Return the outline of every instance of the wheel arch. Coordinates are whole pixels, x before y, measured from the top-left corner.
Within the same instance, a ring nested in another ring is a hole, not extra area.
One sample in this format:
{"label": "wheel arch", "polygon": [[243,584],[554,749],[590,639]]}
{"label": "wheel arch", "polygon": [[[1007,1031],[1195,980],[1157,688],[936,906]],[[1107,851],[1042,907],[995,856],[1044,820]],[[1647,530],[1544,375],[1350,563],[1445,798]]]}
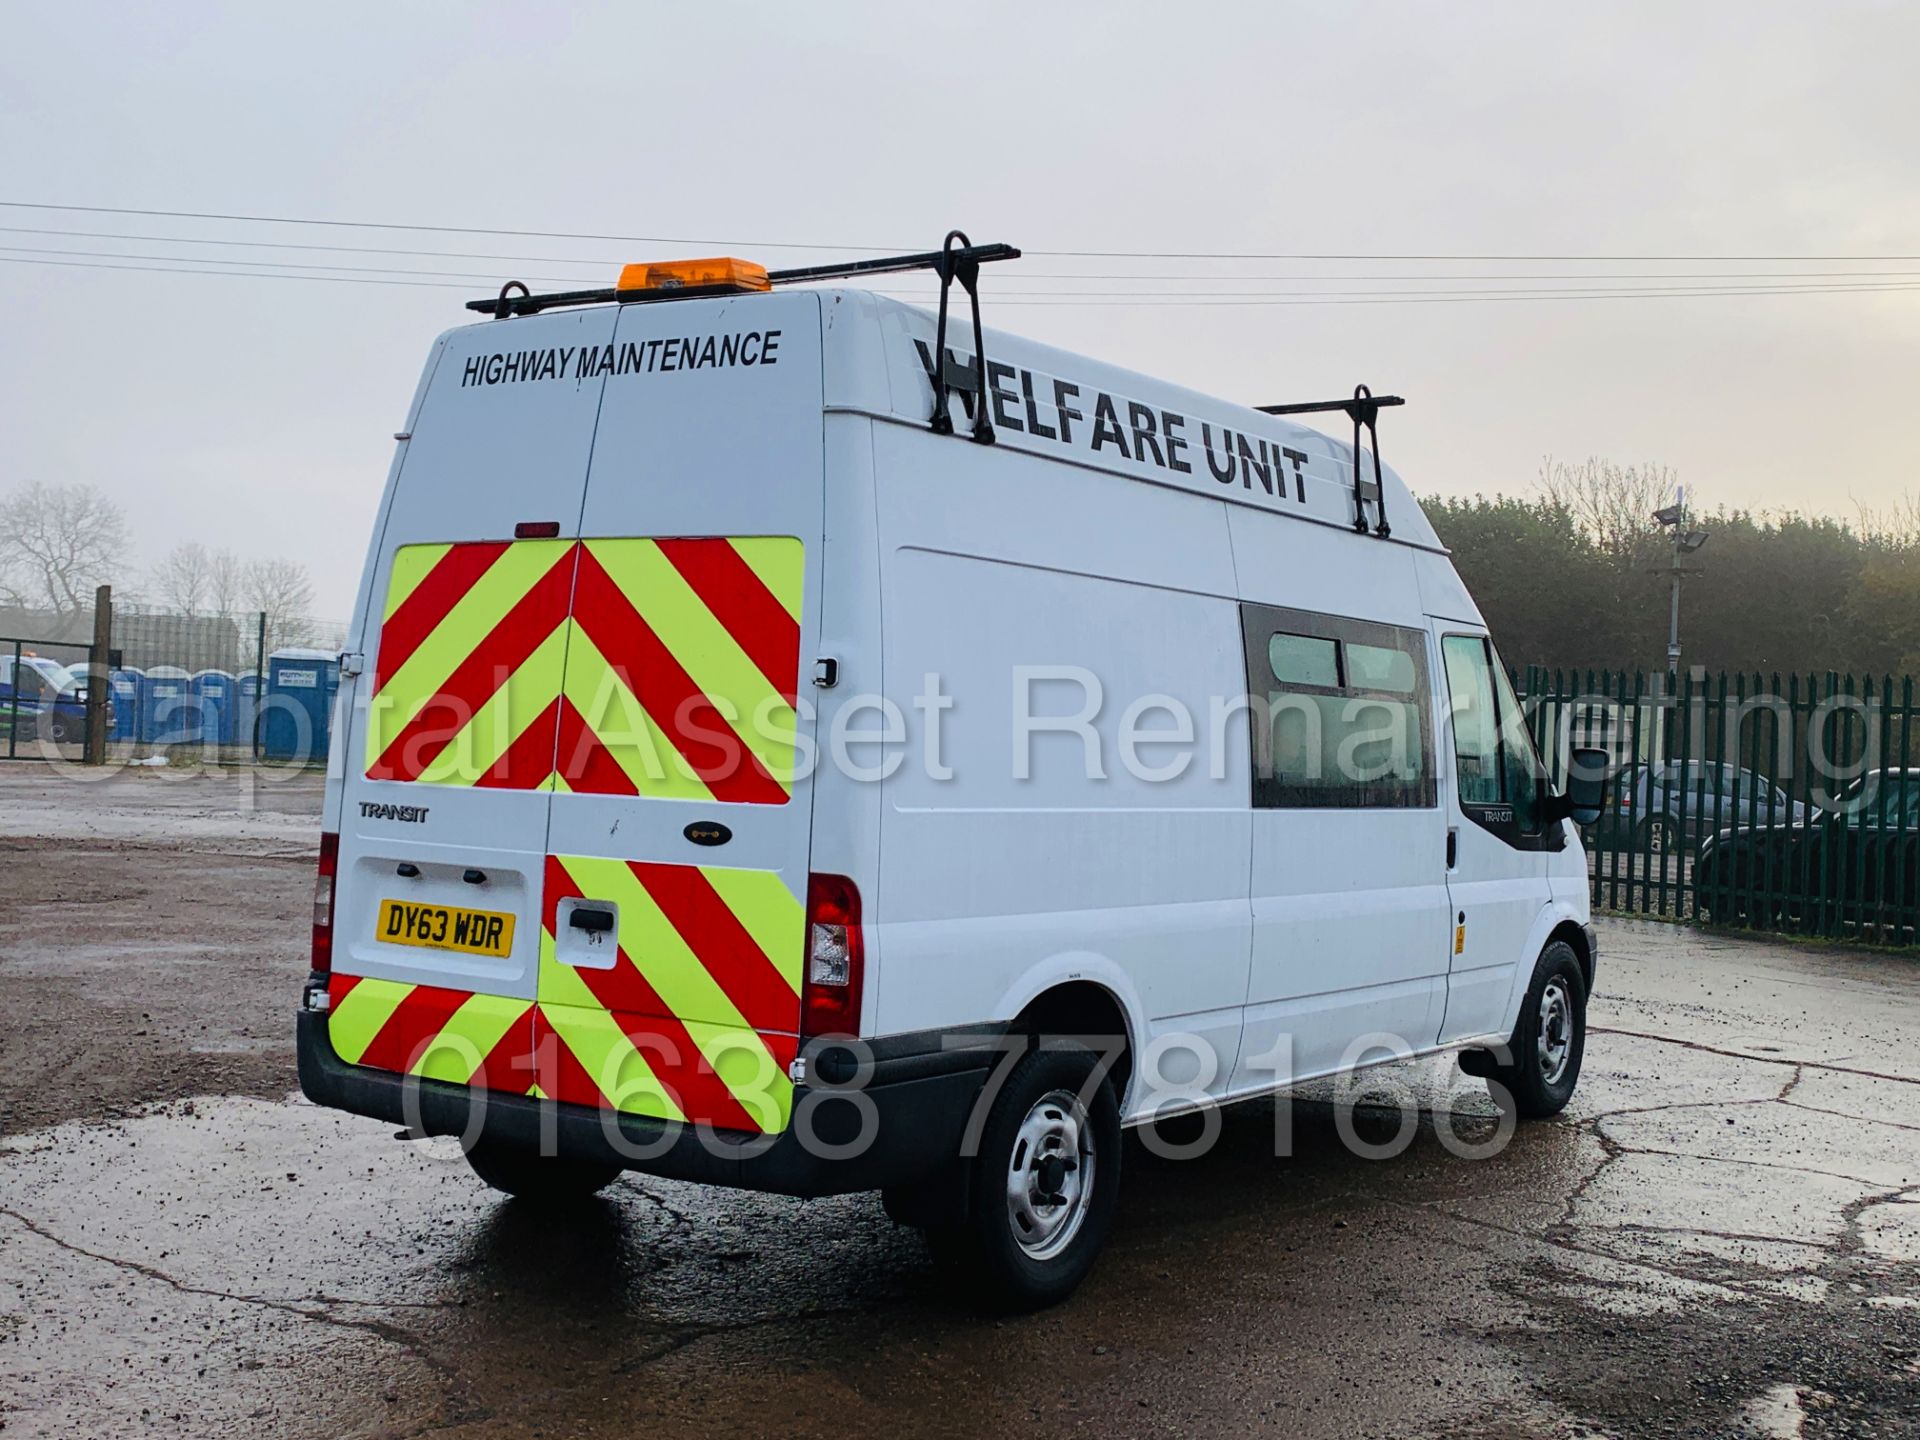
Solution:
{"label": "wheel arch", "polygon": [[1107,962],[1076,955],[1069,964],[1025,977],[1021,987],[1010,994],[1000,1013],[1009,1015],[1009,1031],[1036,1037],[1043,1035],[1076,1035],[1099,1039],[1117,1037],[1120,1049],[1112,1064],[1111,1075],[1123,1115],[1133,1074],[1133,1059],[1140,1037],[1137,1021],[1138,1002],[1124,976]]}
{"label": "wheel arch", "polygon": [[1537,916],[1521,954],[1523,958],[1515,967],[1514,979],[1505,1012],[1506,1023],[1501,1035],[1510,1034],[1515,1026],[1541,954],[1555,940],[1567,940],[1580,960],[1584,980],[1590,994],[1595,960],[1589,952],[1581,915],[1563,901],[1555,901],[1548,904]]}
{"label": "wheel arch", "polygon": [[1591,996],[1595,978],[1595,966],[1596,960],[1586,927],[1571,918],[1562,918],[1550,931],[1542,945],[1542,949],[1557,941],[1565,941],[1574,952],[1580,963],[1585,991]]}

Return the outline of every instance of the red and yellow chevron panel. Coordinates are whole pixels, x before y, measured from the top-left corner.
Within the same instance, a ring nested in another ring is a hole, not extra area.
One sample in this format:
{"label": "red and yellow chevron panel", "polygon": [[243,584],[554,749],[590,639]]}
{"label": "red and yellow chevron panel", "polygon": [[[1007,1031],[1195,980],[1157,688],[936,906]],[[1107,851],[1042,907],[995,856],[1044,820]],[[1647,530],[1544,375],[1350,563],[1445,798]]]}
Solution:
{"label": "red and yellow chevron panel", "polygon": [[[330,1034],[336,1053],[346,1062],[457,1084],[753,1133],[784,1132],[791,1114],[792,1086],[788,1070],[797,1052],[804,914],[801,902],[774,872],[551,855],[546,862],[537,1001],[335,973],[329,982]],[[576,967],[557,958],[557,909],[568,898],[617,906],[619,943],[610,968]]]}
{"label": "red and yellow chevron panel", "polygon": [[329,1032],[336,1054],[349,1063],[480,1088],[525,1094],[533,1078],[530,1058],[532,1003],[527,1000],[335,973],[329,980]]}
{"label": "red and yellow chevron panel", "polygon": [[[791,1109],[790,1065],[797,1051],[803,906],[773,872],[549,855],[544,890],[535,1049],[542,1092],[559,1099],[739,1130],[773,1133],[786,1129]],[[557,959],[557,911],[562,901],[579,898],[617,906],[619,945],[611,968],[574,966]]]}
{"label": "red and yellow chevron panel", "polygon": [[779,804],[792,794],[804,546],[793,537],[711,537],[487,542],[401,547],[394,559],[370,706],[366,763],[370,779]]}

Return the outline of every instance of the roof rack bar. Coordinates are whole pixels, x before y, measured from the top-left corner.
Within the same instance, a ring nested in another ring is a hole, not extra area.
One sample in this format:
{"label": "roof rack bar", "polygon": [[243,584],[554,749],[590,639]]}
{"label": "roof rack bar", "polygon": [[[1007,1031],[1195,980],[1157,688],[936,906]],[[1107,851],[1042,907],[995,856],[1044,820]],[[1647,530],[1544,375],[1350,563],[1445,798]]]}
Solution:
{"label": "roof rack bar", "polygon": [[[1252,406],[1258,412],[1273,415],[1288,415],[1340,411],[1352,415],[1357,399],[1344,399],[1331,401]],[[1369,396],[1365,400],[1375,409],[1399,406],[1407,403],[1401,396]]]}
{"label": "roof rack bar", "polygon": [[[1365,533],[1370,527],[1380,538],[1392,534],[1385,513],[1385,492],[1376,421],[1380,408],[1405,405],[1404,398],[1396,396],[1374,396],[1365,384],[1356,386],[1353,396],[1348,400],[1257,406],[1259,412],[1272,415],[1288,415],[1342,411],[1350,417],[1354,426],[1353,457],[1353,496],[1355,508],[1353,527],[1357,533]],[[1366,516],[1361,463],[1361,431],[1364,426],[1370,438],[1374,474],[1376,521],[1370,526]]]}
{"label": "roof rack bar", "polygon": [[[1003,243],[974,246],[970,244],[956,250],[926,252],[767,272],[770,284],[781,285],[927,269],[941,271],[943,266],[977,268],[980,264],[1020,258],[1021,251]],[[616,287],[530,295],[519,282],[509,282],[495,298],[465,301],[465,309],[502,318],[535,314],[547,309],[617,302],[623,295]],[[508,296],[507,290],[518,287],[519,296]],[[675,298],[674,292],[665,292],[657,298]],[[692,298],[683,290],[676,298]]]}
{"label": "roof rack bar", "polygon": [[1020,258],[1021,252],[1016,248],[1003,244],[967,245],[945,252],[937,251],[769,272],[769,280],[776,285],[922,269],[939,269],[944,265],[979,264]]}

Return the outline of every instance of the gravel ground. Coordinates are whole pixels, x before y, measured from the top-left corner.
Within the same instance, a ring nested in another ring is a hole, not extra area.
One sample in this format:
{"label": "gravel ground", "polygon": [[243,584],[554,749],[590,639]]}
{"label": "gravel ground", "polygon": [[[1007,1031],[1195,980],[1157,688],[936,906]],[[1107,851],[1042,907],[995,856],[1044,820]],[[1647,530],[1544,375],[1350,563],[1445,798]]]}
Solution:
{"label": "gravel ground", "polygon": [[1291,1106],[1292,1154],[1275,1157],[1276,1106],[1236,1107],[1206,1158],[1173,1164],[1131,1146],[1116,1236],[1089,1284],[1066,1306],[1019,1320],[976,1315],[870,1196],[805,1203],[627,1177],[589,1210],[557,1220],[485,1192],[447,1142],[421,1142],[295,1101],[290,1025],[303,959],[317,780],[141,772],[83,785],[38,766],[0,767],[0,1003],[15,1020],[0,1043],[0,1415],[6,1435],[627,1436],[673,1426],[732,1434],[1250,1434],[1313,1437],[1913,1436],[1920,1433],[1920,959],[1723,937],[1650,923],[1607,922],[1586,1072],[1565,1117],[1522,1129],[1490,1159],[1463,1159],[1441,1142],[1434,1102],[1456,1090],[1463,1139],[1492,1133],[1483,1094],[1444,1064],[1375,1072],[1426,1100],[1419,1133],[1392,1159],[1360,1159],[1338,1131],[1384,1139],[1393,1117],[1316,1094]]}

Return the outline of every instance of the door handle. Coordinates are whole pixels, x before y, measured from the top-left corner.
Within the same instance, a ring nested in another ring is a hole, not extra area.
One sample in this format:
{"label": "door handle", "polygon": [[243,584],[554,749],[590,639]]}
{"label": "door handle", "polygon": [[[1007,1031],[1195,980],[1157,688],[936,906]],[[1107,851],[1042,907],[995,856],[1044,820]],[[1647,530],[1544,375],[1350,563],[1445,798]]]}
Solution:
{"label": "door handle", "polygon": [[1446,868],[1450,870],[1457,867],[1457,842],[1458,834],[1457,827],[1450,826],[1447,831],[1446,842]]}
{"label": "door handle", "polygon": [[592,933],[604,933],[613,930],[615,918],[612,911],[577,907],[571,911],[568,922],[571,927]]}

